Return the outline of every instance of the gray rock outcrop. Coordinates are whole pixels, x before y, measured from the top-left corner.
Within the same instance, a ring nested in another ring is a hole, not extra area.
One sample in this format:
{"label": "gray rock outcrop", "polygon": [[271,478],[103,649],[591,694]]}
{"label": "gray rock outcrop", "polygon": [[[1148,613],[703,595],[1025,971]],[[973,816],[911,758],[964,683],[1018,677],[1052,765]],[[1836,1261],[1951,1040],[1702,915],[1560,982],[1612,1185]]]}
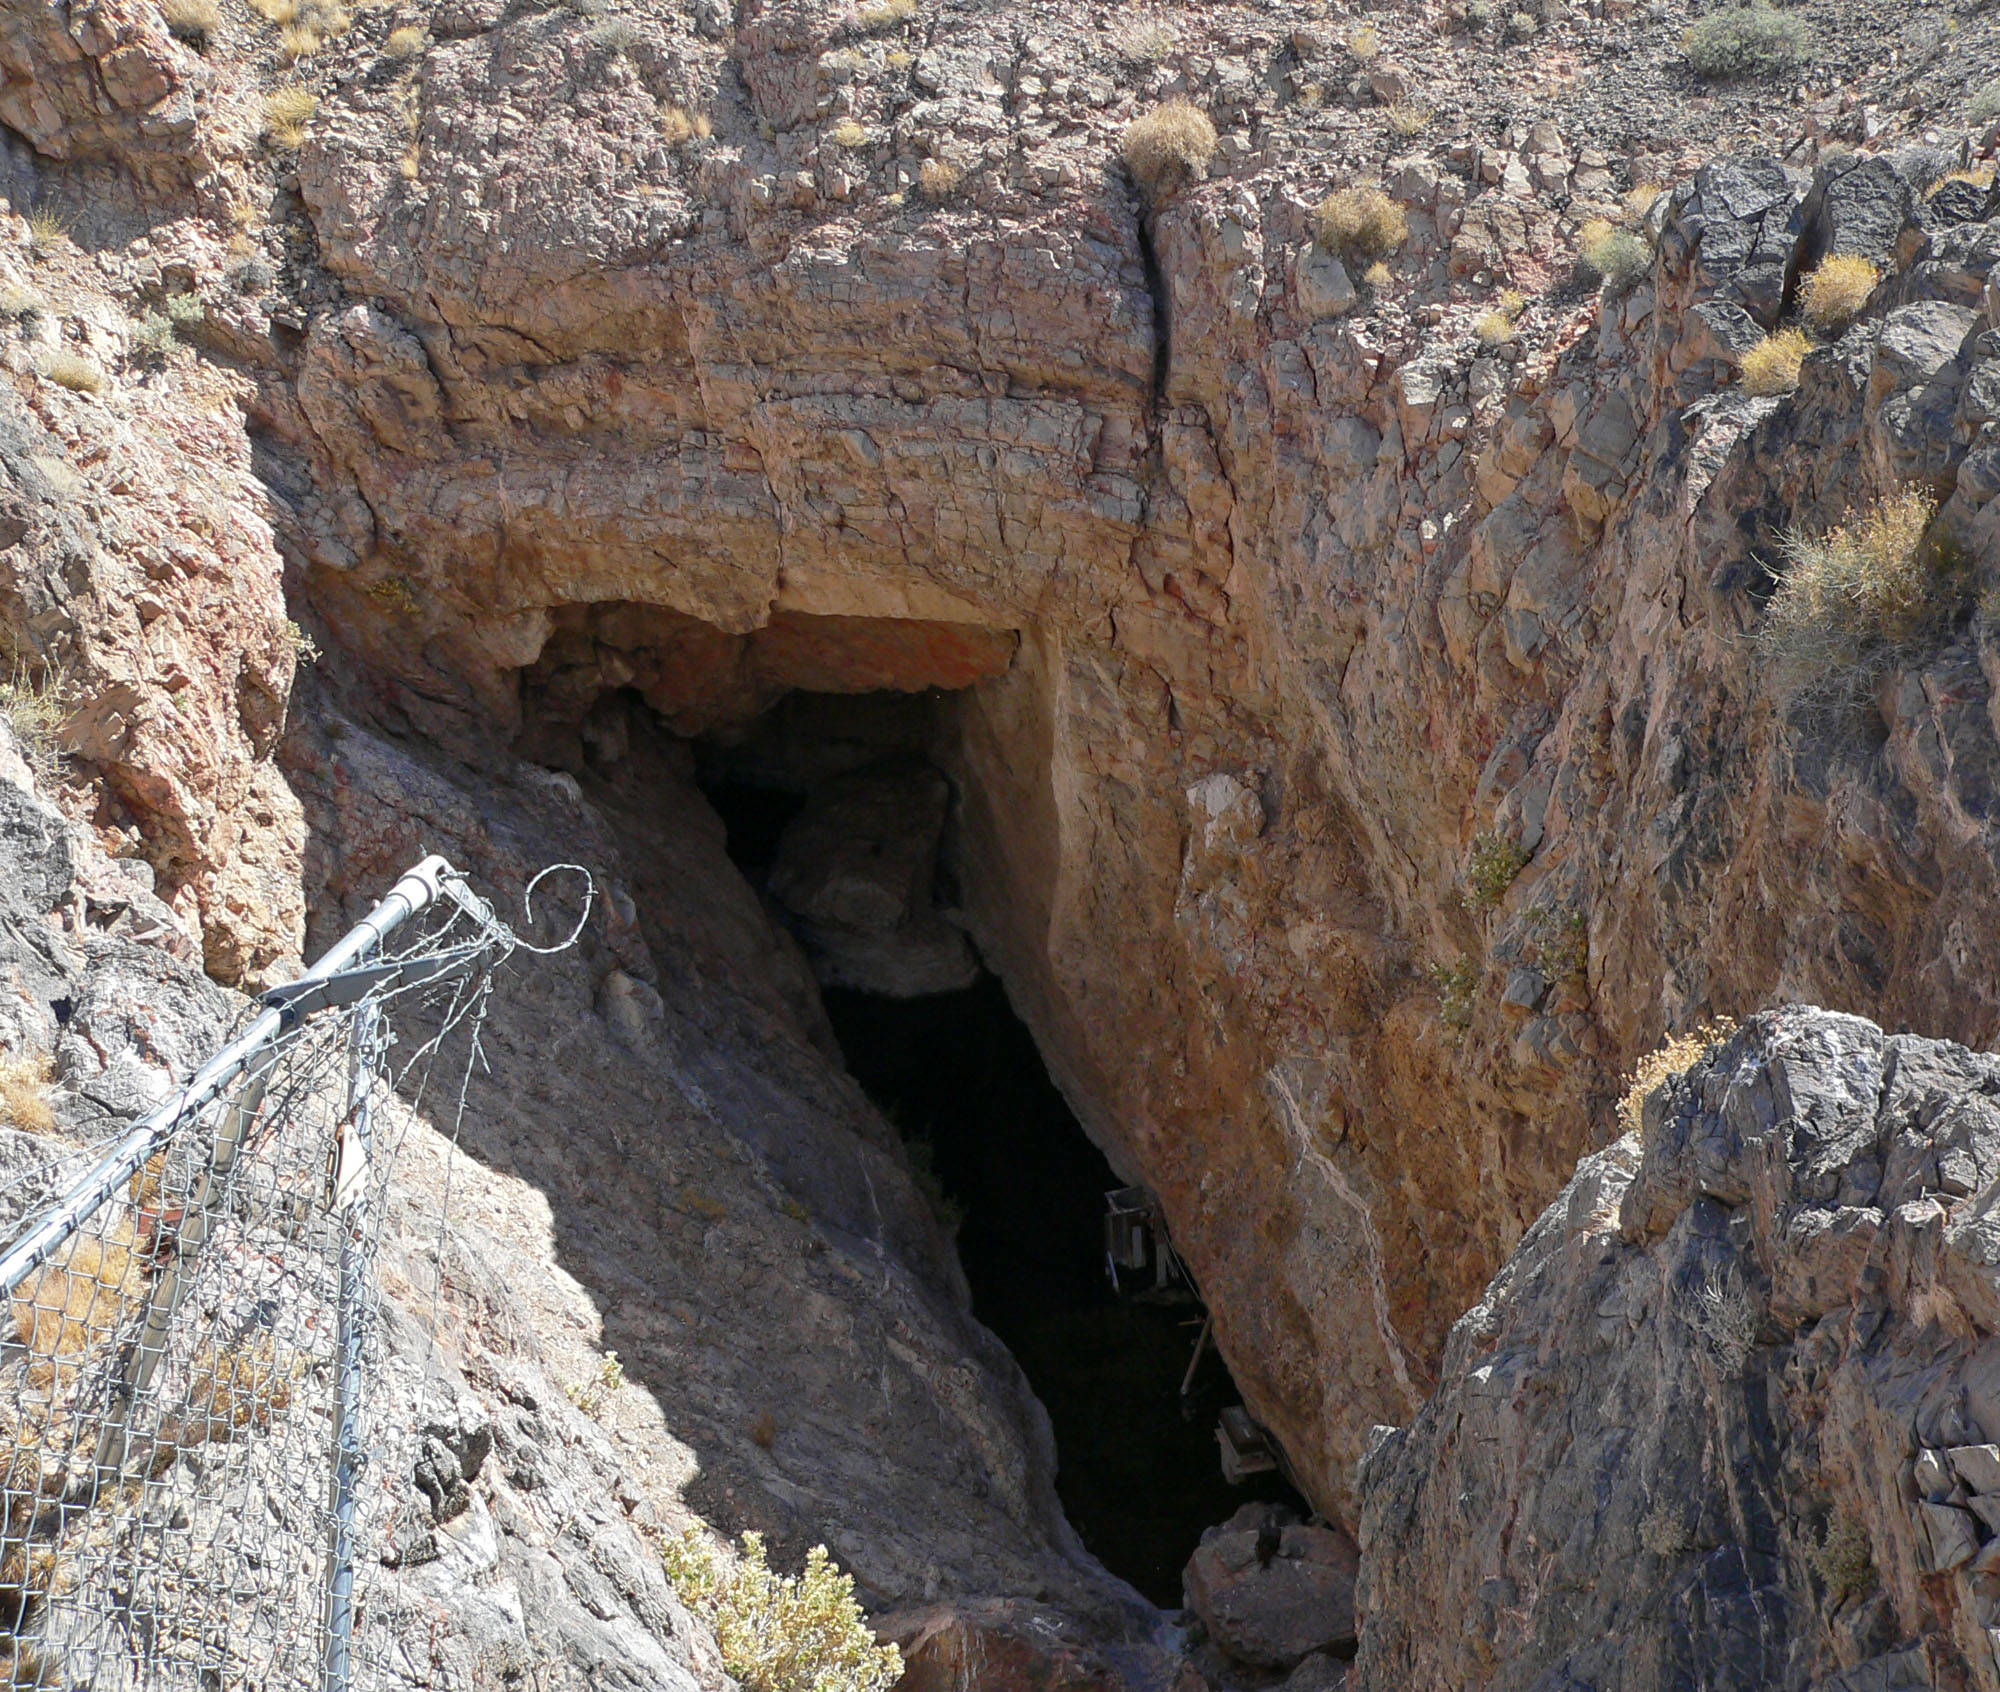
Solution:
{"label": "gray rock outcrop", "polygon": [[1381,1433],[1361,1468],[1361,1637],[1354,1684],[1369,1688],[1789,1689],[2000,1686],[2000,1460],[2000,1058],[1816,1009],[1792,1008],[1761,1014],[1646,1102],[1643,1131],[1588,1157],[1450,1338],[1438,1387],[1409,1425]]}

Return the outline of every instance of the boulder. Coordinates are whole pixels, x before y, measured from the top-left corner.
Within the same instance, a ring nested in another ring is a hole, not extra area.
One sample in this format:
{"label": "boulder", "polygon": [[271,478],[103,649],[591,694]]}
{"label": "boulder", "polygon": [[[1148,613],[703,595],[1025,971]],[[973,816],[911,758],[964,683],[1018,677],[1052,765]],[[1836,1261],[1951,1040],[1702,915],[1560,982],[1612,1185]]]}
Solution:
{"label": "boulder", "polygon": [[1277,1670],[1294,1669],[1313,1654],[1352,1645],[1356,1637],[1354,1592],[1359,1556],[1351,1540],[1333,1529],[1289,1522],[1272,1506],[1247,1506],[1227,1523],[1207,1534],[1189,1562],[1184,1577],[1187,1605],[1206,1626],[1212,1641],[1230,1657],[1248,1666]]}

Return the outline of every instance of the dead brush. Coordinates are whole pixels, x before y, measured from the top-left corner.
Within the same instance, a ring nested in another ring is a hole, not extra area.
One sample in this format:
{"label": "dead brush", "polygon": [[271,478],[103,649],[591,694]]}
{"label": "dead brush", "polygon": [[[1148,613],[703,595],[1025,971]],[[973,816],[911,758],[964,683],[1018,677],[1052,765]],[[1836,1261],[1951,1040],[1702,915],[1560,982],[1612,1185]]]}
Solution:
{"label": "dead brush", "polygon": [[32,1134],[47,1134],[55,1128],[55,1115],[46,1094],[53,1068],[46,1054],[23,1054],[0,1061],[0,1119],[15,1129]]}
{"label": "dead brush", "polygon": [[272,1336],[265,1334],[225,1348],[205,1347],[195,1359],[187,1398],[188,1410],[180,1425],[180,1444],[225,1443],[241,1434],[266,1432],[293,1401],[295,1384],[304,1371],[304,1359],[283,1353]]}
{"label": "dead brush", "polygon": [[1131,175],[1148,201],[1157,203],[1188,182],[1204,176],[1219,144],[1216,130],[1207,115],[1185,100],[1172,100],[1139,117],[1125,130],[1120,151]]}
{"label": "dead brush", "polygon": [[138,1246],[130,1222],[121,1216],[104,1235],[78,1234],[21,1284],[14,1297],[15,1336],[28,1354],[29,1382],[43,1391],[67,1381],[88,1357],[112,1342],[145,1289],[145,1254]]}

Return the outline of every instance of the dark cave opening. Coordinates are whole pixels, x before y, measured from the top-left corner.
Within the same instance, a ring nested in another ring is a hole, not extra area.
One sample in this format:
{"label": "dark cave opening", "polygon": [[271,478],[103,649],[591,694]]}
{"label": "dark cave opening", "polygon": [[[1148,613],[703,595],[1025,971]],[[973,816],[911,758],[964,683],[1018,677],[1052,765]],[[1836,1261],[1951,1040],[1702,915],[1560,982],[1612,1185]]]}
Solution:
{"label": "dark cave opening", "polygon": [[[1220,1412],[1240,1397],[1213,1346],[1206,1348],[1182,1396],[1204,1311],[1185,1281],[1158,1288],[1149,1270],[1114,1291],[1105,1267],[1106,1194],[1124,1185],[1073,1114],[1003,988],[954,931],[966,978],[931,992],[880,991],[881,955],[817,957],[825,1009],[850,1072],[903,1136],[924,1189],[955,1238],[977,1317],[1009,1347],[1050,1416],[1059,1457],[1057,1489],[1070,1523],[1102,1563],[1164,1609],[1180,1608],[1182,1570],[1203,1532],[1252,1499],[1304,1505],[1275,1471],[1233,1485],[1222,1475],[1215,1429]],[[879,800],[885,785],[948,785],[922,752],[937,699],[861,702],[795,693],[745,738],[697,745],[698,780],[727,827],[729,855],[812,952],[826,934],[785,904],[799,901],[798,836],[840,826],[840,804],[823,799],[828,784],[878,784],[855,813],[865,826],[898,827],[904,815]],[[935,824],[920,874],[945,919],[954,903],[949,857]],[[886,980],[895,987],[939,981],[939,944],[929,936],[915,976],[891,965]],[[863,858],[894,857],[899,842],[875,841]]]}

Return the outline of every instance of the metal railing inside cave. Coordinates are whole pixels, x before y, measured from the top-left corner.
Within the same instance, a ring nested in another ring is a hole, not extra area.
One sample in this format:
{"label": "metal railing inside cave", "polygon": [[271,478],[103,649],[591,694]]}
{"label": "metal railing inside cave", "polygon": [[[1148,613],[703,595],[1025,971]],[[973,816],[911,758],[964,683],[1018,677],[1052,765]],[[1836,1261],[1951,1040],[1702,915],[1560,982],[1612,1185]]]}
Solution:
{"label": "metal railing inside cave", "polygon": [[455,1138],[496,968],[523,942],[440,856],[414,866],[366,918],[295,982],[262,995],[256,1016],[177,1093],[105,1146],[63,1146],[0,1171],[0,1290],[0,1686],[339,1691],[372,1683],[397,1646],[387,1631],[395,1606],[367,1602],[413,1487],[416,1370],[390,1356],[376,1306],[374,1261],[387,1181],[413,1110],[433,1083]]}

